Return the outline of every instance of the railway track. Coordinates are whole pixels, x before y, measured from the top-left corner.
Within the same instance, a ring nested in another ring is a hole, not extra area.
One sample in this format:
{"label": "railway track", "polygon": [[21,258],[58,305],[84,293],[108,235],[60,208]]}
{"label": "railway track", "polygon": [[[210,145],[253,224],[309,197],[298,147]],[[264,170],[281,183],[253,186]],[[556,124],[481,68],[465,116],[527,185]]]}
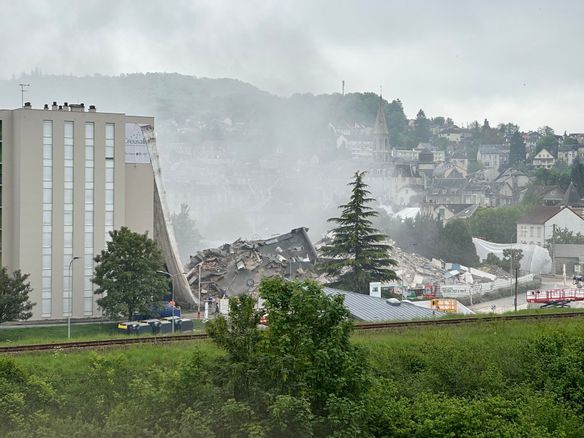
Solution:
{"label": "railway track", "polygon": [[[201,340],[209,338],[205,333],[184,335],[166,336],[133,337],[112,339],[54,343],[10,346],[0,346],[0,353],[15,353],[49,351],[59,351],[81,349],[94,349],[145,344],[166,344],[186,341]],[[503,321],[524,321],[545,320],[584,317],[584,312],[569,312],[565,313],[557,313],[530,315],[520,315],[494,316],[474,318],[459,318],[435,320],[428,320],[358,324],[354,326],[356,331],[371,331],[430,326],[438,326],[459,325],[479,323],[487,323]]]}

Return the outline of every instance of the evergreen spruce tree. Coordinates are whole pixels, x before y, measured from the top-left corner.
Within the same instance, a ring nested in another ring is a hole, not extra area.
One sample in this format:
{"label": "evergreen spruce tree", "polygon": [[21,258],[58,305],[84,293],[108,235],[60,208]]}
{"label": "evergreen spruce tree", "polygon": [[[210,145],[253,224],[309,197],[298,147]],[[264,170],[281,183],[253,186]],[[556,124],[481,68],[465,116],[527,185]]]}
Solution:
{"label": "evergreen spruce tree", "polygon": [[369,293],[369,283],[373,281],[384,281],[393,280],[398,278],[395,271],[390,268],[398,264],[388,254],[392,247],[382,242],[388,238],[374,228],[371,221],[378,213],[367,205],[374,201],[363,179],[365,172],[357,171],[349,184],[352,188],[352,193],[348,203],[340,206],[341,216],[337,218],[332,218],[328,221],[338,225],[333,229],[334,235],[332,242],[321,249],[324,260],[322,264],[322,271],[337,278],[331,285],[362,293]]}
{"label": "evergreen spruce tree", "polygon": [[572,166],[570,177],[571,181],[574,185],[580,197],[584,197],[584,164],[577,159]]}
{"label": "evergreen spruce tree", "polygon": [[430,126],[429,125],[429,121],[426,116],[423,110],[421,108],[418,113],[414,122],[414,132],[416,139],[416,143],[424,143],[429,141],[431,136]]}
{"label": "evergreen spruce tree", "polygon": [[0,323],[8,321],[29,319],[32,315],[31,310],[34,304],[30,302],[28,295],[32,293],[32,289],[28,280],[29,274],[21,274],[20,270],[14,271],[11,276],[6,267],[0,267]]}
{"label": "evergreen spruce tree", "polygon": [[514,166],[525,163],[526,155],[526,146],[524,140],[519,132],[515,132],[511,137],[510,144],[510,148],[509,165]]}

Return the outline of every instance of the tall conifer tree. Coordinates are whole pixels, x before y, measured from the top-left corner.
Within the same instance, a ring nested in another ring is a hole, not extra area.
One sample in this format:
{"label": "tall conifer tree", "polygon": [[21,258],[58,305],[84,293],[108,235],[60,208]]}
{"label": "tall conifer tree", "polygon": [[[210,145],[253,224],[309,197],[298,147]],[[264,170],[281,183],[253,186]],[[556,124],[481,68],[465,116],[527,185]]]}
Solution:
{"label": "tall conifer tree", "polygon": [[396,266],[397,262],[389,257],[390,245],[383,243],[388,238],[372,226],[371,219],[379,214],[372,208],[367,205],[375,200],[371,196],[366,184],[363,180],[365,173],[357,171],[349,184],[352,188],[352,193],[348,203],[340,206],[341,216],[337,218],[332,218],[328,221],[338,225],[333,229],[334,235],[331,244],[321,248],[324,259],[322,267],[324,272],[336,278],[330,285],[337,286],[361,293],[369,293],[369,282],[376,281],[387,281],[397,279],[397,275],[391,267]]}

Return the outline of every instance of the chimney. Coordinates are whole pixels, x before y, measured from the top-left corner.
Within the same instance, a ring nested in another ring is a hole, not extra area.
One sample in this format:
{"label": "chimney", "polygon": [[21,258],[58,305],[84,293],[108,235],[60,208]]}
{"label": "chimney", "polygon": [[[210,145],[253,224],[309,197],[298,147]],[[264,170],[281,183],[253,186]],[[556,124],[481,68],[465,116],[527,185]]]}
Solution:
{"label": "chimney", "polygon": [[26,109],[32,109],[31,103],[29,102],[25,102],[24,107]]}
{"label": "chimney", "polygon": [[64,102],[63,106],[63,110],[68,111],[69,111],[69,107],[68,102]]}
{"label": "chimney", "polygon": [[60,111],[64,110],[63,109],[63,108],[60,104],[58,107],[59,112]]}
{"label": "chimney", "polygon": [[49,110],[49,108],[48,104],[44,104],[44,110]]}
{"label": "chimney", "polygon": [[53,101],[52,106],[52,110],[56,110],[58,109],[58,105],[57,105],[56,101]]}
{"label": "chimney", "polygon": [[96,112],[96,106],[94,105],[90,105],[89,108],[88,112]]}

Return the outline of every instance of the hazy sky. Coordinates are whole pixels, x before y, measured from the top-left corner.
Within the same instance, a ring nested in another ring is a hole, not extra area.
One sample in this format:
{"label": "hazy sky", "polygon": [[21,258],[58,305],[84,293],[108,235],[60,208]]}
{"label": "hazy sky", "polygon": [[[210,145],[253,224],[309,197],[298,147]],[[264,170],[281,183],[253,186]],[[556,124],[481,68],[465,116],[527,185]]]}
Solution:
{"label": "hazy sky", "polygon": [[0,77],[7,79],[39,67],[44,73],[107,74],[154,71],[176,72],[198,76],[238,78],[271,92],[286,96],[295,92],[329,93],[339,91],[344,78],[347,91],[378,91],[381,84],[386,98],[400,97],[410,118],[422,107],[429,115],[451,115],[459,124],[488,117],[492,125],[504,121],[515,121],[524,129],[533,129],[546,123],[559,131],[584,132],[584,59],[581,46],[584,41],[584,1],[477,1],[289,0],[260,1],[250,0],[221,1],[151,0],[134,1],[114,0],[19,0],[3,2],[0,25],[3,46],[0,52]]}

